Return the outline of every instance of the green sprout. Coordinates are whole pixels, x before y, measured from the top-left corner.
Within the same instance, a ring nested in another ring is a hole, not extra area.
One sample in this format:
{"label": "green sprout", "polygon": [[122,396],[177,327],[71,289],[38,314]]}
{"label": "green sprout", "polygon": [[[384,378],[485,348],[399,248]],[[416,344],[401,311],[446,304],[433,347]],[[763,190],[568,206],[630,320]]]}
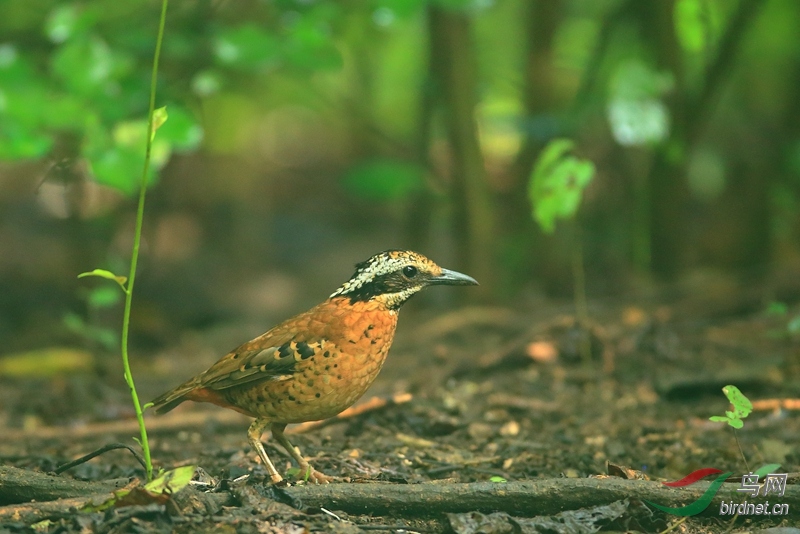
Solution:
{"label": "green sprout", "polygon": [[583,191],[594,178],[595,168],[592,162],[575,156],[571,153],[575,147],[574,142],[568,139],[554,139],[542,151],[531,175],[529,182],[528,194],[533,208],[532,215],[545,233],[553,234],[557,219],[574,219],[581,202]]}
{"label": "green sprout", "polygon": [[[589,185],[595,174],[595,167],[592,162],[574,155],[575,144],[572,140],[560,138],[550,141],[542,150],[529,179],[528,192],[533,217],[544,233],[551,234],[555,231],[556,220],[565,219],[572,222],[572,271],[574,283],[574,296],[577,320],[582,327],[588,330],[589,319],[580,224],[577,220],[577,212],[580,206],[585,188]],[[587,333],[581,340],[580,351],[583,362],[588,367],[591,363],[591,338]]]}
{"label": "green sprout", "polygon": [[303,475],[302,480],[307,483],[311,474],[311,466],[309,465],[303,473],[300,467],[293,467],[289,468],[286,472],[287,477],[295,478],[299,480],[301,474]]}
{"label": "green sprout", "polygon": [[709,419],[714,422],[725,422],[732,428],[736,442],[746,468],[750,471],[749,466],[738,438],[738,434],[736,433],[736,429],[741,429],[744,423],[743,419],[747,417],[753,410],[753,406],[750,400],[735,386],[731,385],[726,385],[722,390],[730,402],[733,408],[733,411],[727,410],[725,416],[713,416]]}
{"label": "green sprout", "polygon": [[104,269],[98,269],[80,274],[77,278],[98,277],[112,281],[119,285],[125,296],[120,345],[125,380],[129,388],[140,432],[140,438],[134,438],[142,448],[145,462],[147,480],[153,482],[153,470],[143,411],[134,382],[130,366],[128,352],[128,342],[132,299],[141,239],[144,212],[145,198],[150,170],[153,142],[156,130],[166,122],[168,115],[165,107],[156,109],[155,104],[158,68],[165,27],[168,0],[162,0],[161,10],[151,76],[148,119],[145,131],[150,133],[144,136],[144,160],[139,190],[136,221],[129,274],[126,278]]}
{"label": "green sprout", "polygon": [[743,419],[747,417],[753,410],[753,406],[750,400],[735,386],[731,385],[727,385],[722,389],[734,409],[726,412],[725,416],[711,416],[710,420],[716,422],[725,422],[735,429],[741,429],[744,423]]}

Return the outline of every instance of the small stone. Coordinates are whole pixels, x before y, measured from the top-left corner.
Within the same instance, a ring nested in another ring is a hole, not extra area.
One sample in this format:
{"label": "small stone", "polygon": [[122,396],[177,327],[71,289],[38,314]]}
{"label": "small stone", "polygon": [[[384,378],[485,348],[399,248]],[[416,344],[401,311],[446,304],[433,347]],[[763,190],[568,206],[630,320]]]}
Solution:
{"label": "small stone", "polygon": [[506,423],[500,428],[499,432],[501,436],[510,437],[519,435],[520,430],[520,426],[517,421],[511,420]]}
{"label": "small stone", "polygon": [[529,343],[526,347],[526,352],[529,357],[535,361],[541,363],[550,363],[556,361],[559,354],[558,350],[553,343],[545,341],[537,341]]}

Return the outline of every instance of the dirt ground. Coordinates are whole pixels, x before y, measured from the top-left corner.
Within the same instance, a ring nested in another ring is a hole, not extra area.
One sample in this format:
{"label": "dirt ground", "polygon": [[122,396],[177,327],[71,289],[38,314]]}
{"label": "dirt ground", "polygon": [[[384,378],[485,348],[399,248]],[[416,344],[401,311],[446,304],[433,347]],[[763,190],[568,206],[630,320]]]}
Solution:
{"label": "dirt ground", "polygon": [[[343,478],[339,484],[374,484],[412,485],[432,481],[447,484],[598,477],[621,465],[654,480],[676,480],[704,466],[733,472],[738,477],[767,463],[780,463],[779,473],[800,472],[800,416],[788,399],[800,398],[800,340],[786,327],[798,309],[769,313],[763,299],[743,291],[737,298],[712,299],[686,295],[630,303],[593,301],[589,328],[577,326],[568,305],[551,305],[523,311],[490,307],[457,308],[438,315],[417,312],[401,318],[397,338],[383,372],[363,400],[361,413],[327,422],[323,427],[295,429],[291,439],[321,472]],[[247,418],[213,406],[187,403],[165,417],[147,413],[153,459],[158,468],[199,465],[209,478],[192,491],[237,487],[234,501],[211,510],[177,513],[164,503],[115,508],[97,513],[68,512],[36,525],[39,532],[311,532],[352,532],[368,530],[435,532],[569,532],[618,531],[735,532],[782,527],[771,532],[798,532],[788,527],[800,524],[800,509],[783,518],[720,517],[713,512],[686,519],[652,510],[643,522],[642,505],[633,494],[612,521],[537,525],[519,519],[495,523],[475,514],[449,515],[437,512],[433,501],[430,514],[347,514],[335,506],[301,510],[272,502],[263,482],[264,472],[246,442]],[[136,428],[120,369],[111,361],[92,371],[44,378],[0,378],[0,464],[45,472],[111,442],[133,443]],[[141,398],[149,399],[208,366],[230,347],[258,332],[241,326],[184,334],[164,350],[133,363]],[[59,475],[89,481],[143,476],[130,452],[116,449]],[[737,434],[747,466],[730,427],[707,419],[730,408],[720,388],[728,384],[737,385],[757,406]],[[268,451],[282,473],[291,467],[287,454],[265,436]],[[32,525],[4,516],[0,532],[29,532]],[[591,363],[581,359],[587,335],[591,338]]]}

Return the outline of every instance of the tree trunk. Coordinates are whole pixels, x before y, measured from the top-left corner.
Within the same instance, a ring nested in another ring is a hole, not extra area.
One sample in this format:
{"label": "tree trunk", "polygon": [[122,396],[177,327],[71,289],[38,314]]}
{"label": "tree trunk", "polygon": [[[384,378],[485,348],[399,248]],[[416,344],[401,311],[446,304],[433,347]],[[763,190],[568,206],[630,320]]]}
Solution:
{"label": "tree trunk", "polygon": [[484,164],[479,142],[475,117],[477,77],[470,21],[466,13],[429,6],[428,11],[432,73],[435,77],[435,88],[441,95],[445,123],[451,154],[451,189],[453,205],[452,221],[459,265],[482,283],[482,292],[485,296],[491,287],[492,273],[492,260],[494,256],[494,220]]}

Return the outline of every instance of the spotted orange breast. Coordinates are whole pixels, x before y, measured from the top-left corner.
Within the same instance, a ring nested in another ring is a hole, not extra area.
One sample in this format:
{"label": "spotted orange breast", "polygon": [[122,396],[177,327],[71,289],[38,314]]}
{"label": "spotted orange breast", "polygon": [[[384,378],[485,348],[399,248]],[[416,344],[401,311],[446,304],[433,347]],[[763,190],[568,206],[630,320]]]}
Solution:
{"label": "spotted orange breast", "polygon": [[266,417],[277,423],[295,423],[332,417],[351,405],[364,394],[381,369],[393,340],[397,319],[396,311],[387,310],[375,302],[358,302],[351,305],[348,298],[331,299],[275,328],[261,337],[237,350],[252,353],[259,346],[279,347],[273,349],[275,361],[291,358],[284,374],[276,374],[216,391],[220,397],[218,404],[225,404],[251,416]]}

